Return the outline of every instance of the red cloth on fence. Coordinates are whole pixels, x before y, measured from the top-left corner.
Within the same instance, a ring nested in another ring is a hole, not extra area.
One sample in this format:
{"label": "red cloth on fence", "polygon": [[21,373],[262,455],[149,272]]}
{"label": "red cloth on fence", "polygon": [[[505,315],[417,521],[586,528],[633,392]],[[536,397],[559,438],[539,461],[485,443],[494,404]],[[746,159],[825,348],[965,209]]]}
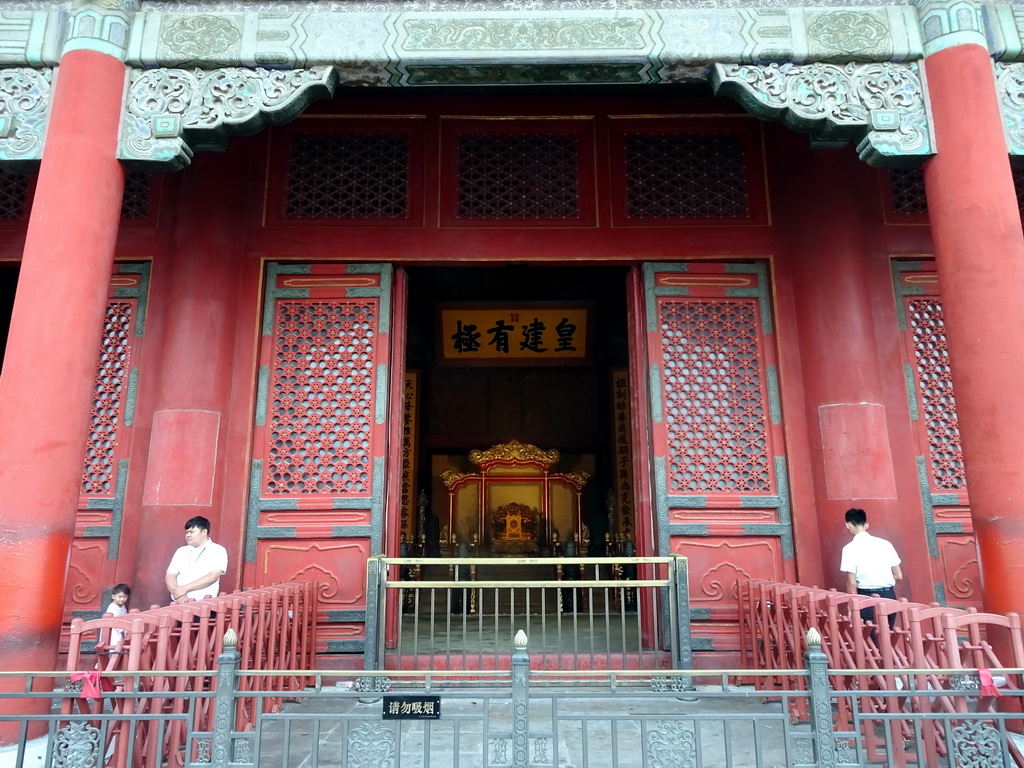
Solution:
{"label": "red cloth on fence", "polygon": [[112,690],[112,682],[108,679],[103,679],[101,670],[88,670],[90,671],[72,673],[69,679],[73,682],[83,681],[82,690],[79,697],[92,699],[97,698],[101,698],[103,690]]}
{"label": "red cloth on fence", "polygon": [[997,697],[1002,695],[994,682],[990,669],[984,668],[979,669],[980,687],[980,695]]}

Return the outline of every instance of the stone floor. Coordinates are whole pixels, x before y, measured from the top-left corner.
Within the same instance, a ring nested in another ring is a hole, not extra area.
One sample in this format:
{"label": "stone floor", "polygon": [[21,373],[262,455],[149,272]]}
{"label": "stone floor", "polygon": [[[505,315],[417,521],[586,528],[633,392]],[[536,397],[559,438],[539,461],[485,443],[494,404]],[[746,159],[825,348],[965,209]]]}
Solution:
{"label": "stone floor", "polygon": [[18,750],[16,745],[0,747],[0,768],[43,768],[45,762],[47,743],[46,737],[29,741],[25,746],[25,750],[22,756],[22,762],[18,762]]}

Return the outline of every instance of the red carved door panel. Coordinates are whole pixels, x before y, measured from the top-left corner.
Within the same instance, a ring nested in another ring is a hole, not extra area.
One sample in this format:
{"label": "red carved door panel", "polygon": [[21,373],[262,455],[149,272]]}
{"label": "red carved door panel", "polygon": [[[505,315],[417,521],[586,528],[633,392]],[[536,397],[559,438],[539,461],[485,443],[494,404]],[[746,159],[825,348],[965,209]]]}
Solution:
{"label": "red carved door panel", "polygon": [[734,652],[737,648],[737,580],[745,578],[794,579],[795,569],[787,470],[767,264],[646,264],[644,268],[646,346],[651,424],[654,540],[658,555],[679,554],[688,557],[689,593],[694,651]]}
{"label": "red carved door panel", "polygon": [[150,269],[149,263],[119,263],[111,279],[107,309],[97,364],[92,412],[82,477],[75,533],[71,548],[65,593],[64,625],[76,616],[86,619],[98,617],[109,603],[110,589],[115,582],[131,443],[140,354],[145,325]]}
{"label": "red carved door panel", "polygon": [[254,586],[293,580],[317,580],[320,584],[320,625],[317,652],[362,652],[367,611],[375,611],[375,594],[366,594],[367,557],[383,552],[388,418],[392,271],[389,265],[271,263],[268,267],[261,338],[244,573],[245,585]]}
{"label": "red carved door panel", "polygon": [[917,449],[917,464],[936,600],[944,604],[962,607],[982,607],[981,581],[958,429],[955,397],[949,368],[941,297],[934,262],[894,262],[894,278],[898,320],[903,341],[905,374]]}

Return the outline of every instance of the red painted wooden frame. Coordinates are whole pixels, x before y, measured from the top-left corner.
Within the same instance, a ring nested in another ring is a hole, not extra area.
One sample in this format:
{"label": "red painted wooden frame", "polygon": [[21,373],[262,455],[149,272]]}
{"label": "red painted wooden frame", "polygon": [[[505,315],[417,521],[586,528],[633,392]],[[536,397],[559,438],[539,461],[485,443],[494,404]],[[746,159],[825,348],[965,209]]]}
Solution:
{"label": "red painted wooden frame", "polygon": [[879,172],[879,180],[884,222],[891,225],[929,224],[929,217],[927,213],[905,213],[896,210],[895,199],[893,189],[891,172]]}
{"label": "red painted wooden frame", "polygon": [[155,229],[159,227],[165,173],[150,173],[148,181],[148,192],[146,216],[138,218],[121,218],[119,227],[123,229]]}
{"label": "red painted wooden frame", "polygon": [[[608,121],[610,190],[612,213],[612,227],[667,227],[762,225],[769,223],[762,124],[752,119],[736,118],[701,118],[670,116],[656,117],[622,117],[610,116]],[[627,208],[627,177],[625,139],[634,134],[729,134],[741,136],[744,148],[745,184],[749,216],[743,217],[661,217],[639,218],[629,216]]]}
{"label": "red painted wooden frame", "polygon": [[[443,227],[474,228],[562,228],[595,227],[597,223],[595,184],[595,163],[594,118],[589,117],[564,117],[535,119],[494,117],[490,118],[454,117],[442,117],[440,133],[440,201],[439,224]],[[458,217],[459,168],[458,161],[458,138],[469,135],[496,135],[516,136],[545,134],[573,136],[577,137],[577,186],[578,218],[484,219],[468,219]]]}
{"label": "red painted wooden frame", "polygon": [[[418,227],[423,226],[425,119],[421,116],[349,117],[334,116],[300,120],[282,127],[275,127],[270,134],[269,160],[265,187],[264,226],[319,227]],[[297,134],[350,135],[406,135],[410,141],[407,170],[406,216],[401,218],[337,218],[285,217],[291,138]]]}

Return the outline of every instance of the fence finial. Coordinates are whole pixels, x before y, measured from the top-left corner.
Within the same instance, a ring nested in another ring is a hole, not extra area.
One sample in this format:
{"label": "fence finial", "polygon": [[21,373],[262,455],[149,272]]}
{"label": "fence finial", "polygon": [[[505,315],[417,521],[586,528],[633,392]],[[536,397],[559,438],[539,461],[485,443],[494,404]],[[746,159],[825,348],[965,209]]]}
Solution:
{"label": "fence finial", "polygon": [[237,634],[233,628],[228,628],[224,636],[223,642],[225,649],[230,648],[234,649],[237,645]]}
{"label": "fence finial", "polygon": [[525,651],[528,640],[526,633],[521,629],[519,629],[516,634],[513,641],[514,651]]}
{"label": "fence finial", "polygon": [[806,636],[806,640],[808,647],[812,646],[820,649],[822,638],[819,632],[816,628],[812,627],[808,629]]}

